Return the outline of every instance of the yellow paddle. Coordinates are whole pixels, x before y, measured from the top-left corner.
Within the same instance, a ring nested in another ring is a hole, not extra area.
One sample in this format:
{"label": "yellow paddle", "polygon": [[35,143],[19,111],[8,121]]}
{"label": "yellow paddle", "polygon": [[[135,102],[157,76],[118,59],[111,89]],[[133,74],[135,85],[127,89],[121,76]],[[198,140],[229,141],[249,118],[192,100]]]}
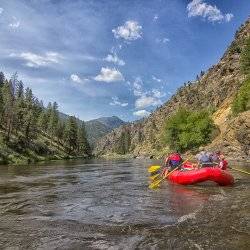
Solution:
{"label": "yellow paddle", "polygon": [[154,175],[149,177],[152,181],[156,179],[156,178],[160,176],[160,174],[156,174]]}
{"label": "yellow paddle", "polygon": [[[177,167],[173,170],[170,172],[165,176],[161,179],[159,180],[157,180],[151,183],[149,186],[150,189],[158,188],[160,183],[165,179],[176,170],[180,167],[179,166]],[[184,161],[180,166],[181,166],[189,160],[190,159],[188,159]],[[155,178],[152,180],[155,180],[156,176]]]}
{"label": "yellow paddle", "polygon": [[154,165],[152,167],[151,165],[148,169],[148,172],[151,173],[158,171],[161,167],[162,166]]}
{"label": "yellow paddle", "polygon": [[170,172],[165,176],[161,179],[154,182],[149,185],[149,188],[152,189],[159,187],[159,184],[164,180],[171,174],[176,170],[180,167],[179,166],[177,167],[173,170]]}

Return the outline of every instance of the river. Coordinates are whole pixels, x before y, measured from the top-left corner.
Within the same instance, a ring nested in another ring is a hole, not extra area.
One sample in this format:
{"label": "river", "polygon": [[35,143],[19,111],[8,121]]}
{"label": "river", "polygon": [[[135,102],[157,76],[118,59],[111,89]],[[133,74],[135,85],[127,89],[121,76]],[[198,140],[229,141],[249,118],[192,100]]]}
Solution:
{"label": "river", "polygon": [[224,249],[249,249],[250,243],[250,223],[249,219],[250,205],[250,177],[233,171],[236,182],[233,187],[219,187],[212,183],[206,183],[193,186],[182,186],[164,182],[158,190],[149,190],[147,168],[153,162],[148,160],[108,161],[88,160],[90,161],[77,161],[57,162],[32,166],[0,166],[0,249],[7,249]]}

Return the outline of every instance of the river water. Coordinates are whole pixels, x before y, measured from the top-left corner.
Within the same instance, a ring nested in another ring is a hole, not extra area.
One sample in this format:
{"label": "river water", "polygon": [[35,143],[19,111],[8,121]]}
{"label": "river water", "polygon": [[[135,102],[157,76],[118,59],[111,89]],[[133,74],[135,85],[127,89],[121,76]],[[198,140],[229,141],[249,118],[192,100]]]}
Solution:
{"label": "river water", "polygon": [[220,187],[212,183],[205,183],[193,186],[183,186],[164,182],[158,190],[149,190],[147,169],[153,161],[140,160],[122,161],[79,161],[57,162],[32,166],[0,166],[0,249],[7,249],[223,249],[250,249],[250,222],[249,218],[250,206],[250,176],[233,172],[237,183],[232,187]]}

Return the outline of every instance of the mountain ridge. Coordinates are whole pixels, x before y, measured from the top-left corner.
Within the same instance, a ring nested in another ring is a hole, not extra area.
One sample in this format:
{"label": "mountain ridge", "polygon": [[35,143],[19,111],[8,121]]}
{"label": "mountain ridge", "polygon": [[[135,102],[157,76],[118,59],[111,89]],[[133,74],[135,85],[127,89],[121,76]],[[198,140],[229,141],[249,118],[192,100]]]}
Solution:
{"label": "mountain ridge", "polygon": [[[108,117],[102,117],[86,121],[84,121],[87,135],[87,138],[92,148],[95,144],[98,139],[110,132],[114,129],[117,128],[122,125],[126,124],[127,123],[119,118],[120,117],[114,116],[112,116]],[[61,112],[59,114],[61,118],[66,120],[66,119],[71,116]],[[80,118],[76,118],[78,123],[82,123],[83,122]]]}

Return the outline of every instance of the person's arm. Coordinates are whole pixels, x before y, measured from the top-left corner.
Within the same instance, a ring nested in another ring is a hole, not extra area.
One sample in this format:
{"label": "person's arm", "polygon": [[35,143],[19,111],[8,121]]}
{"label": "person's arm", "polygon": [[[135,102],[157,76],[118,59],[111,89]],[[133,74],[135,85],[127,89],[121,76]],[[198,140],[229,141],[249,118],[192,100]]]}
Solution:
{"label": "person's arm", "polygon": [[169,157],[165,159],[164,167],[167,168],[169,164]]}

